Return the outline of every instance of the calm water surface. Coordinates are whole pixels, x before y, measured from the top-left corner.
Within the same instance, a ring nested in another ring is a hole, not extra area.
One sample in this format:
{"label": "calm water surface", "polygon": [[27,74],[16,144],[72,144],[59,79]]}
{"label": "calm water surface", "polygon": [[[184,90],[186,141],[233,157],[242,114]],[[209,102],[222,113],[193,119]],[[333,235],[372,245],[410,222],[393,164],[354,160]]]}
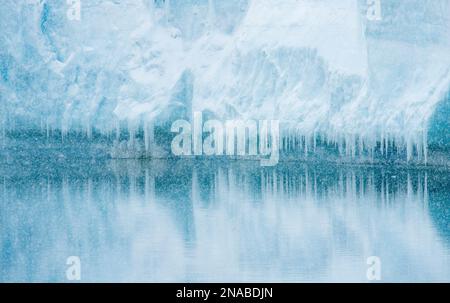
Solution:
{"label": "calm water surface", "polygon": [[356,281],[367,282],[367,257],[376,256],[381,260],[382,281],[450,281],[450,178],[448,170],[425,169],[419,170],[321,165],[309,166],[296,162],[281,164],[273,168],[261,168],[256,161],[227,163],[172,161],[115,161],[79,162],[37,160],[31,161],[18,159],[0,164],[0,281],[66,281],[66,261],[69,256],[80,256],[82,281],[177,281]]}

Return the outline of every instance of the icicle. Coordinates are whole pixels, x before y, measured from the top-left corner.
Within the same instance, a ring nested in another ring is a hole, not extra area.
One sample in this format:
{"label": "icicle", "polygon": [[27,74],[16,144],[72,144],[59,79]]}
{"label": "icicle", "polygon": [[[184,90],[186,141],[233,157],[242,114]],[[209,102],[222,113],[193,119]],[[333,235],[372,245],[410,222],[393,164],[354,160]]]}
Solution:
{"label": "icicle", "polygon": [[424,164],[427,165],[428,159],[428,145],[427,130],[424,130],[423,133],[423,137],[422,142],[423,146]]}
{"label": "icicle", "polygon": [[259,123],[259,133],[260,131],[259,138],[259,150],[260,154],[268,154],[269,152],[269,144],[268,140],[269,136],[269,130],[268,121],[266,120],[260,120]]}
{"label": "icicle", "polygon": [[118,120],[116,120],[115,127],[116,137],[116,139],[119,143],[120,139],[120,121]]}
{"label": "icicle", "polygon": [[418,140],[417,144],[416,142],[417,158],[419,162],[420,160],[421,162],[423,153],[422,149],[423,145],[421,141],[422,140]]}
{"label": "icicle", "polygon": [[293,132],[291,132],[291,151],[295,151],[295,136]]}
{"label": "icicle", "polygon": [[397,143],[396,144],[397,140],[395,136],[392,139],[392,154],[396,155],[398,154],[398,150],[396,145]]}
{"label": "icicle", "polygon": [[135,130],[133,126],[132,126],[130,122],[129,122],[128,126],[128,130],[129,138],[128,145],[130,148],[134,148],[135,146]]}
{"label": "icicle", "polygon": [[45,127],[44,122],[41,116],[40,121],[40,133],[43,134],[45,130]]}
{"label": "icicle", "polygon": [[68,124],[66,119],[64,118],[63,117],[61,124],[61,141],[64,142],[64,139],[65,137],[68,133]]}
{"label": "icicle", "polygon": [[346,154],[346,146],[345,137],[341,137],[339,140],[339,147],[340,155],[343,156]]}
{"label": "icicle", "polygon": [[289,152],[291,147],[290,146],[290,129],[287,129],[285,136],[287,137],[285,137],[286,147],[286,152],[290,153]]}
{"label": "icicle", "polygon": [[358,148],[358,153],[360,157],[362,157],[364,152],[364,139],[361,137],[359,137]]}
{"label": "icicle", "polygon": [[411,138],[409,137],[405,140],[407,140],[406,147],[407,158],[407,162],[409,162],[412,158],[413,147],[412,145]]}
{"label": "icicle", "polygon": [[90,122],[91,121],[87,121],[86,126],[86,135],[89,140],[92,139],[92,128]]}
{"label": "icicle", "polygon": [[50,127],[48,119],[46,121],[46,138],[49,139],[50,135]]}
{"label": "icicle", "polygon": [[308,147],[307,136],[304,137],[304,143],[305,141],[304,146],[304,152],[306,158],[308,155]]}
{"label": "icicle", "polygon": [[150,149],[154,142],[154,130],[153,123],[145,121],[144,124],[144,137],[145,149],[147,152],[151,150]]}
{"label": "icicle", "polygon": [[385,138],[385,144],[384,142],[385,150],[385,156],[388,157],[389,143],[389,135],[386,135]]}
{"label": "icicle", "polygon": [[352,149],[351,147],[352,153],[352,158],[355,158],[356,156],[356,136],[354,135],[352,135]]}
{"label": "icicle", "polygon": [[317,143],[316,140],[317,139],[316,136],[317,136],[316,131],[314,131],[313,136],[313,151],[316,152]]}

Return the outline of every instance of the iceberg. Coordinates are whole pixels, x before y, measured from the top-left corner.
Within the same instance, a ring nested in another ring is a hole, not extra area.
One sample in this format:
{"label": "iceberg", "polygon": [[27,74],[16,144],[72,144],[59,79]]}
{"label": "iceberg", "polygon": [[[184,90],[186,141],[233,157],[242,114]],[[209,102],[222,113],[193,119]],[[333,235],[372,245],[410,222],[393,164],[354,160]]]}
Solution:
{"label": "iceberg", "polygon": [[448,124],[450,80],[450,3],[445,0],[382,1],[380,18],[376,20],[367,17],[367,2],[362,0],[234,0],[227,1],[201,0],[184,1],[168,0],[115,1],[110,0],[80,1],[80,21],[68,18],[69,4],[64,1],[48,0],[24,1],[5,0],[0,9],[0,126],[4,140],[24,133],[66,137],[77,133],[90,141],[100,137],[111,138],[116,146],[123,140],[129,148],[154,149],[155,126],[162,128],[179,116],[190,116],[193,111],[202,111],[219,119],[278,119],[282,127],[282,146],[286,154],[308,157],[320,152],[321,148],[337,151],[340,158],[363,159],[398,157],[423,163],[428,162],[428,146],[448,148]]}

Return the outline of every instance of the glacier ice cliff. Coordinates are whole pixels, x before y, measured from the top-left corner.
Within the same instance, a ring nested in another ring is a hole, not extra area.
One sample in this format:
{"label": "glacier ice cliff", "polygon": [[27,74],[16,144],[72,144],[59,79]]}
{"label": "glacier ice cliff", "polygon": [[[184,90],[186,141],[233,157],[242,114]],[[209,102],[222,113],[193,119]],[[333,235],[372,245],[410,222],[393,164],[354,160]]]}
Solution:
{"label": "glacier ice cliff", "polygon": [[444,0],[381,1],[381,20],[369,20],[366,15],[368,7],[365,0],[164,0],[81,0],[81,20],[67,19],[68,3],[57,0],[4,0],[0,9],[0,124],[3,138],[23,133],[68,136],[75,133],[90,139],[98,135],[126,141],[128,146],[139,144],[149,150],[154,125],[163,125],[178,116],[188,116],[192,110],[203,111],[221,119],[278,119],[283,125],[283,148],[296,154],[308,155],[315,152],[318,145],[336,149],[339,155],[351,158],[398,155],[408,160],[427,162],[427,147],[449,148],[450,28],[450,1]]}

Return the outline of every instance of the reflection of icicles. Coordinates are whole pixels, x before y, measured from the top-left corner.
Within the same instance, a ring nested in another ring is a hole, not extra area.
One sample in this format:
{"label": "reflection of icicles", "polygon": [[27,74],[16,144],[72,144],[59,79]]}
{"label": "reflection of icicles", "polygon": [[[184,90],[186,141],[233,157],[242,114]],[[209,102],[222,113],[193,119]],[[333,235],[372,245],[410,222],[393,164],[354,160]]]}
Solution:
{"label": "reflection of icicles", "polygon": [[[257,184],[258,188],[256,192],[260,194],[261,200],[270,203],[274,201],[289,201],[310,200],[317,201],[323,199],[343,200],[353,204],[359,201],[380,201],[380,206],[389,208],[394,205],[403,197],[418,207],[422,204],[426,207],[428,199],[428,177],[426,173],[418,172],[414,174],[409,172],[404,175],[400,174],[393,174],[387,171],[366,171],[352,170],[328,172],[335,176],[330,179],[330,183],[324,182],[323,174],[314,168],[302,167],[296,170],[262,170],[257,174],[251,174],[239,168],[221,168],[217,171],[212,180],[210,194],[214,195],[214,200],[222,200],[225,196],[229,205],[253,200],[255,193],[254,185]],[[198,189],[198,174],[193,174],[193,195],[199,197],[199,191],[207,189]],[[251,180],[257,177],[257,182]]]}
{"label": "reflection of icicles", "polygon": [[93,200],[92,197],[93,190],[92,179],[93,178],[89,177],[86,183],[85,192],[85,200],[89,206],[91,205]]}
{"label": "reflection of icicles", "polygon": [[411,176],[409,172],[408,171],[407,178],[406,191],[406,195],[409,201],[410,200],[411,200],[413,192],[412,182],[411,180]]}
{"label": "reflection of icicles", "polygon": [[427,164],[428,162],[428,134],[427,130],[423,130],[422,133],[423,134],[422,139],[423,150],[424,158],[424,163]]}
{"label": "reflection of icicles", "polygon": [[199,177],[198,176],[197,169],[194,168],[192,171],[192,175],[191,192],[191,196],[190,198],[194,206],[195,206],[200,203],[201,200],[200,189]]}
{"label": "reflection of icicles", "polygon": [[424,188],[423,192],[424,198],[423,198],[425,210],[428,214],[429,199],[428,194],[428,176],[427,172],[425,172],[423,184],[424,184]]}
{"label": "reflection of icicles", "polygon": [[145,169],[145,186],[144,190],[145,194],[145,202],[148,203],[154,203],[155,199],[155,179],[154,174],[153,174],[148,170],[150,169]]}

